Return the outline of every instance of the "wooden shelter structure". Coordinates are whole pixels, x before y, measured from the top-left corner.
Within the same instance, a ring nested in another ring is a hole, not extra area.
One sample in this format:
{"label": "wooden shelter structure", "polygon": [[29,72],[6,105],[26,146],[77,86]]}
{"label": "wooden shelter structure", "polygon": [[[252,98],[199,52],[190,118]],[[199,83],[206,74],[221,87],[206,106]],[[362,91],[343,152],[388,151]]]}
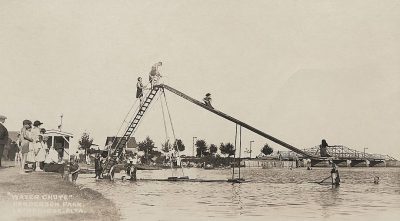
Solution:
{"label": "wooden shelter structure", "polygon": [[59,130],[47,130],[45,134],[48,138],[47,143],[48,147],[53,148],[59,152],[60,153],[62,153],[63,158],[67,160],[69,159],[69,149],[71,142],[72,137],[73,139],[73,134]]}

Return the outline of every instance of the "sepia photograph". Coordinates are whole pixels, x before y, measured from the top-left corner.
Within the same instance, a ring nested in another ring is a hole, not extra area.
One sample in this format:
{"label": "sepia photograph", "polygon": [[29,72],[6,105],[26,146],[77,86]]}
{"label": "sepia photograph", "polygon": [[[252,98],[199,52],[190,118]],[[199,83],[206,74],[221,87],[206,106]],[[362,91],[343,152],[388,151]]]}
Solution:
{"label": "sepia photograph", "polygon": [[73,220],[102,221],[148,220],[153,221],[358,221],[400,221],[400,1],[393,0],[117,0],[0,0],[0,221],[69,221]]}

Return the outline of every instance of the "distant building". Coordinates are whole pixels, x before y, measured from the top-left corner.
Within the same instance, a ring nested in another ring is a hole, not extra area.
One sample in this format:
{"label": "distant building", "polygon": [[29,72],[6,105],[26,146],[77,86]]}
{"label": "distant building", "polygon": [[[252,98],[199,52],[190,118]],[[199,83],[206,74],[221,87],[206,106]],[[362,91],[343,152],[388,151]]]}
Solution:
{"label": "distant building", "polygon": [[[125,148],[129,149],[127,150],[137,149],[138,145],[136,141],[135,137],[131,137],[126,144]],[[118,142],[122,137],[117,137],[114,143],[113,142],[112,148],[116,148],[115,147]],[[105,145],[107,145],[109,141],[114,141],[115,137],[107,137],[106,140]]]}
{"label": "distant building", "polygon": [[73,134],[71,133],[66,132],[58,130],[47,130],[45,134],[48,138],[47,144],[48,142],[49,147],[58,148],[69,149],[70,145],[70,142],[73,137]]}

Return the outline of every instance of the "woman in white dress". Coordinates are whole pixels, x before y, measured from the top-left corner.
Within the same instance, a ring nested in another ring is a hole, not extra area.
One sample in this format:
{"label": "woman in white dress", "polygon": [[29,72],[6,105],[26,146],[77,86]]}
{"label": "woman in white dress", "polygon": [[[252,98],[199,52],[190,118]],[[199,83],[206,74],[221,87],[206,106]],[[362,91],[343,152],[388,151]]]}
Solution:
{"label": "woman in white dress", "polygon": [[41,129],[41,133],[39,136],[39,141],[40,146],[39,150],[36,155],[36,159],[35,157],[37,164],[36,171],[43,171],[44,163],[46,157],[47,149],[48,151],[47,142],[47,137],[44,136],[45,129]]}

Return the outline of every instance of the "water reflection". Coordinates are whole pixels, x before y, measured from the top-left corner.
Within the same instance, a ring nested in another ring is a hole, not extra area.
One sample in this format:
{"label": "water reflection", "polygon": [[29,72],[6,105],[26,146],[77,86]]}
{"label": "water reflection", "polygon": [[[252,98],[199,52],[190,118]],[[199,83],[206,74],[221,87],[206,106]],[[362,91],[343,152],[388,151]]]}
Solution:
{"label": "water reflection", "polygon": [[335,212],[330,209],[331,208],[339,206],[340,206],[340,187],[333,186],[329,186],[326,191],[320,191],[318,195],[319,195],[319,199],[316,199],[322,207],[322,217],[324,218],[328,218],[330,217],[332,212]]}
{"label": "water reflection", "polygon": [[[95,181],[90,175],[82,175],[78,181],[82,185],[98,190],[118,205],[125,220],[139,219],[152,220],[224,220],[264,220],[268,217],[278,220],[352,220],[356,219],[373,220],[400,220],[400,182],[399,178],[400,168],[341,168],[342,185],[336,188],[308,182],[321,180],[331,173],[328,168],[308,171],[303,168],[294,170],[280,169],[244,169],[244,174],[249,183],[233,184],[225,182],[213,183],[187,183],[143,181],[133,182],[117,180],[113,182],[103,181]],[[204,170],[191,168],[184,171],[190,178],[207,179],[226,179],[231,177],[231,170]],[[163,170],[159,171],[138,171],[138,178],[166,178],[171,175],[171,170]],[[380,185],[373,184],[373,176],[381,176],[381,181]]]}
{"label": "water reflection", "polygon": [[232,188],[232,204],[237,206],[236,213],[239,213],[237,214],[241,215],[243,211],[243,203],[241,199],[241,192],[242,184],[240,183],[233,183],[231,184]]}

